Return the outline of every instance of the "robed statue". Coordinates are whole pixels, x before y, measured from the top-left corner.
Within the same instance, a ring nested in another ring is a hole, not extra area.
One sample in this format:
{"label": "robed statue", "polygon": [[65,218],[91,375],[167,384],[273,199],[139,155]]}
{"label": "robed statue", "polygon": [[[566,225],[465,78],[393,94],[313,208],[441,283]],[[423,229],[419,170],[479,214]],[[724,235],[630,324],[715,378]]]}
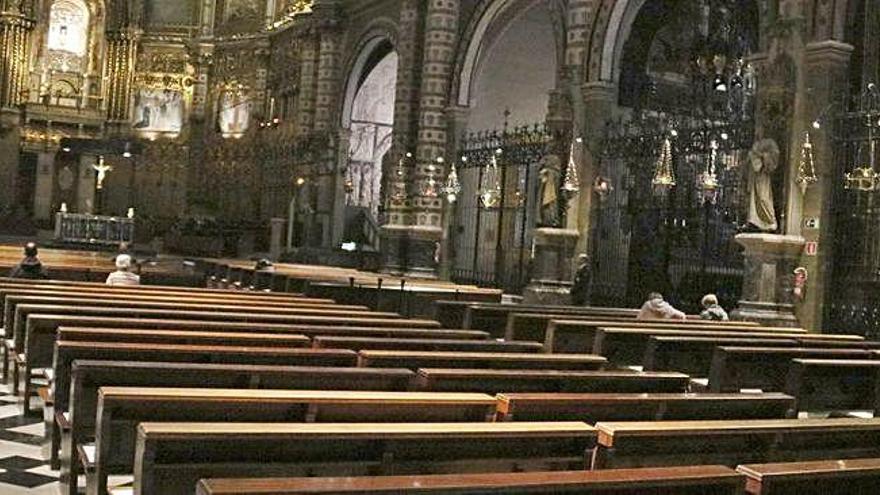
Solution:
{"label": "robed statue", "polygon": [[763,232],[771,232],[776,231],[778,227],[773,199],[772,175],[777,168],[780,156],[780,150],[776,142],[768,137],[755,142],[748,154],[748,159],[750,167],[748,223]]}
{"label": "robed statue", "polygon": [[558,202],[561,174],[560,160],[558,156],[551,154],[546,156],[542,159],[539,173],[540,187],[538,222],[539,226],[552,227],[557,227],[559,224],[559,206]]}

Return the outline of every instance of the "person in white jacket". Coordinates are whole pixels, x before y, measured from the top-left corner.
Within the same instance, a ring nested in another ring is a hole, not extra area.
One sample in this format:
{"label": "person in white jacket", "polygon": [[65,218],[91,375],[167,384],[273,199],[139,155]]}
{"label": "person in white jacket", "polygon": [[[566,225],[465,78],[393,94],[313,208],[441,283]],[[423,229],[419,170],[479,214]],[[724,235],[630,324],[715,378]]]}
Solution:
{"label": "person in white jacket", "polygon": [[109,274],[106,280],[106,285],[122,285],[135,286],[140,284],[140,277],[130,271],[132,262],[130,254],[121,254],[116,257],[115,263],[117,270]]}
{"label": "person in white jacket", "polygon": [[678,310],[664,300],[662,294],[655,292],[648,294],[648,299],[642,306],[637,317],[639,320],[662,319],[677,319],[682,320],[686,319],[686,315],[683,311]]}

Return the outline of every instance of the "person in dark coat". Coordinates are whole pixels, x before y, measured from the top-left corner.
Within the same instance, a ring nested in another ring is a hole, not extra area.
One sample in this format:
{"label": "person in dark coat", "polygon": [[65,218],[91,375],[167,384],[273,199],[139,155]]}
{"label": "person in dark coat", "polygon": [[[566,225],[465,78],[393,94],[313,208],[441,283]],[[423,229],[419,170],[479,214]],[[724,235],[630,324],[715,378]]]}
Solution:
{"label": "person in dark coat", "polygon": [[700,314],[700,318],[705,320],[722,321],[728,321],[729,317],[727,313],[719,303],[717,297],[713,294],[707,294],[702,298],[701,303],[704,309]]}
{"label": "person in dark coat", "polygon": [[579,306],[588,304],[589,295],[590,273],[590,265],[588,255],[580,255],[578,262],[578,267],[575,273],[572,287],[570,291],[572,304]]}
{"label": "person in dark coat", "polygon": [[47,270],[43,266],[38,257],[38,249],[36,243],[28,242],[24,249],[24,258],[19,264],[12,268],[9,276],[13,278],[28,279],[44,279],[48,278]]}

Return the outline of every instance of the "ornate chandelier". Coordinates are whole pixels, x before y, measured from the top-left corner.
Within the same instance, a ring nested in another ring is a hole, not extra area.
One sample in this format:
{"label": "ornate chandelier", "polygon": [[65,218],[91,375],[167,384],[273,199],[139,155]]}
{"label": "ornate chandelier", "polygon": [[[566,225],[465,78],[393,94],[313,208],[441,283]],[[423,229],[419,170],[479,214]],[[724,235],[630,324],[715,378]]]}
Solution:
{"label": "ornate chandelier", "polygon": [[856,167],[852,171],[845,174],[845,180],[844,185],[846,189],[867,192],[872,192],[877,191],[880,186],[880,176],[874,168],[876,152],[876,144],[873,135],[873,129],[878,123],[873,115],[867,115],[866,124],[868,128],[869,152],[869,159],[868,163],[860,167]]}
{"label": "ornate chandelier", "polygon": [[443,157],[436,157],[436,165],[432,163],[427,167],[428,173],[427,177],[423,183],[421,188],[421,192],[424,197],[435,198],[439,196],[438,184],[435,175],[438,168],[442,170],[445,161]]}
{"label": "ornate chandelier", "polygon": [[670,139],[666,137],[661,145],[660,154],[655,165],[655,171],[652,183],[655,193],[659,195],[664,195],[670,191],[676,184],[673,167],[672,158],[672,147]]}
{"label": "ornate chandelier", "polygon": [[712,140],[710,144],[710,149],[709,158],[706,167],[706,169],[702,175],[701,173],[699,187],[706,193],[714,193],[719,186],[716,169],[717,169],[717,158],[719,146],[717,140]]}
{"label": "ornate chandelier", "polygon": [[[449,173],[442,191],[449,203],[455,203],[461,191],[461,187],[456,168],[455,163],[452,163]],[[461,160],[466,160],[463,156]]]}
{"label": "ornate chandelier", "polygon": [[402,202],[407,199],[407,195],[405,177],[405,160],[412,158],[412,153],[407,152],[404,157],[400,158],[394,173],[391,198],[397,202]]}
{"label": "ornate chandelier", "polygon": [[796,183],[800,186],[802,194],[805,194],[808,187],[818,182],[818,178],[815,171],[813,153],[813,149],[810,137],[809,131],[804,133],[804,140],[801,147],[801,153],[799,166],[797,175],[795,179]]}
{"label": "ornate chandelier", "polygon": [[580,182],[575,155],[575,144],[582,144],[583,140],[582,138],[578,137],[571,143],[568,163],[563,183],[563,190],[572,194],[577,193],[580,189]]}

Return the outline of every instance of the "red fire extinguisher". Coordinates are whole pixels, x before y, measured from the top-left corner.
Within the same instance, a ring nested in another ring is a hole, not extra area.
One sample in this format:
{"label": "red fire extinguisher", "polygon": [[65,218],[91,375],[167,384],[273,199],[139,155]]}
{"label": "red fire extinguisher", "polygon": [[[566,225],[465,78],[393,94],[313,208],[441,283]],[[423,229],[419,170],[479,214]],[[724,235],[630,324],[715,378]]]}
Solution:
{"label": "red fire extinguisher", "polygon": [[808,270],[804,267],[799,267],[794,270],[794,284],[793,293],[795,297],[799,300],[803,300],[805,296],[806,284],[808,277]]}

